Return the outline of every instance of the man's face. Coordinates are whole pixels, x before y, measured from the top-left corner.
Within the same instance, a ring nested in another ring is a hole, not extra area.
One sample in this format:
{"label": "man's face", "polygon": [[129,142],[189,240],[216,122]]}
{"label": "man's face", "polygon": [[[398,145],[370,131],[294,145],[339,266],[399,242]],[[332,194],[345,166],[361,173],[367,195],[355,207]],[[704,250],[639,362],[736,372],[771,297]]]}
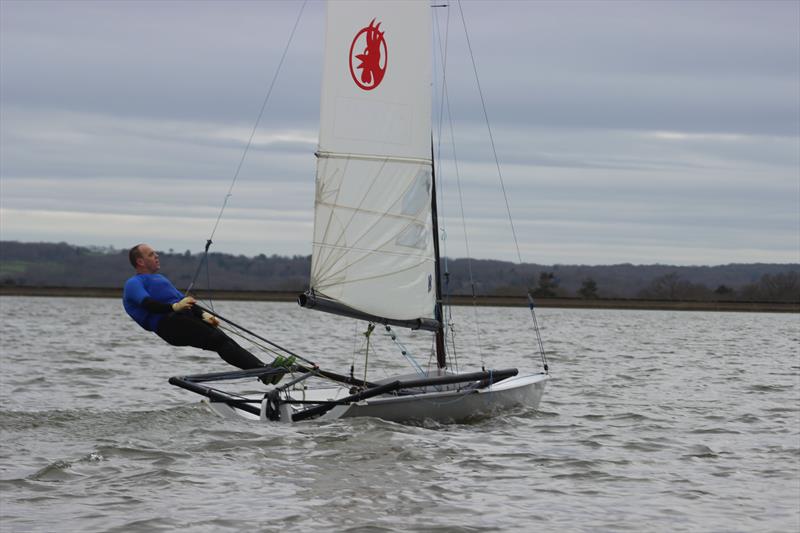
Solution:
{"label": "man's face", "polygon": [[142,257],[137,259],[137,264],[144,273],[156,273],[160,268],[160,263],[158,254],[153,248],[146,244],[142,244],[139,248]]}

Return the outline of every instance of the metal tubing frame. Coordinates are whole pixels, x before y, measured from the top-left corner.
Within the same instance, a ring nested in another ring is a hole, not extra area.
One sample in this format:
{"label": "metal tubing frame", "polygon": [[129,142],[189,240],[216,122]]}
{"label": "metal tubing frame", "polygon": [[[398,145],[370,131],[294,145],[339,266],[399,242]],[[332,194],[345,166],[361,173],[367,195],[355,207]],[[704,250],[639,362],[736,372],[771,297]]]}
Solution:
{"label": "metal tubing frame", "polygon": [[[325,402],[292,415],[292,421],[300,421],[323,415],[338,405],[345,405],[388,393],[409,389],[458,383],[477,382],[476,390],[498,382],[518,374],[518,369],[506,369],[476,372],[465,374],[454,374],[409,380],[396,380],[380,385],[370,383],[368,388],[334,402]],[[213,402],[220,402],[255,415],[261,416],[261,409],[249,404],[257,401],[234,396],[218,389],[197,384],[201,382],[229,380],[275,373],[276,369],[261,368],[241,371],[215,373],[181,377],[169,377],[169,383],[206,397]]]}

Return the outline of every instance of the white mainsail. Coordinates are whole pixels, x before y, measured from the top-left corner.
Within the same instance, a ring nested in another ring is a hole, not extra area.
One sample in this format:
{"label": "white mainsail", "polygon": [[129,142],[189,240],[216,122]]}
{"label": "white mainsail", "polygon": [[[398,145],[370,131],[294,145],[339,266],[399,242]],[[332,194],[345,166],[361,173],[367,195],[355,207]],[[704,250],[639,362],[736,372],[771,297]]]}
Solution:
{"label": "white mainsail", "polygon": [[321,102],[321,119],[316,183],[315,216],[310,287],[316,293],[361,312],[381,317],[404,320],[433,317],[436,299],[434,250],[431,213],[432,178],[431,151],[431,105],[430,18],[428,1],[339,1],[327,3],[327,28]]}

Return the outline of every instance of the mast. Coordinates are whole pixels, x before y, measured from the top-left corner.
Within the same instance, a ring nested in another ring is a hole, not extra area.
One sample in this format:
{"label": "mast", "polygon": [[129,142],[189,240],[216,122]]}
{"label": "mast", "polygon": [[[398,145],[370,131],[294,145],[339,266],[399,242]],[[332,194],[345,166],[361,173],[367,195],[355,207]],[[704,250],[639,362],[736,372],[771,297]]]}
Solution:
{"label": "mast", "polygon": [[432,188],[431,195],[431,210],[434,254],[435,262],[435,288],[436,292],[435,317],[439,324],[435,332],[435,341],[437,361],[437,366],[440,370],[446,368],[446,355],[444,335],[444,321],[442,301],[440,256],[439,245],[439,234],[435,169],[433,139],[431,134],[431,175],[432,179],[431,184]]}

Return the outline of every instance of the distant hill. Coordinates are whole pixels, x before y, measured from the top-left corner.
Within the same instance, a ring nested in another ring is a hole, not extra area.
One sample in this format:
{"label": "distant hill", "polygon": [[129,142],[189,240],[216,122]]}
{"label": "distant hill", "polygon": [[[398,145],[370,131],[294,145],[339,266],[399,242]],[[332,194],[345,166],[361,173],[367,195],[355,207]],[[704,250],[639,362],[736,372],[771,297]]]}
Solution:
{"label": "distant hill", "polygon": [[[711,266],[634,265],[628,264],[595,266],[519,264],[490,260],[449,259],[449,291],[454,294],[472,294],[487,295],[523,294],[528,290],[541,297],[638,298],[670,300],[701,300],[800,301],[800,264],[734,264]],[[84,247],[61,243],[26,243],[0,240],[0,284],[9,285],[55,287],[121,287],[133,271],[128,262],[127,251],[106,247]],[[208,270],[204,269],[198,280],[197,287],[221,290],[282,290],[301,291],[307,288],[310,268],[310,256],[244,256],[210,252],[208,259]],[[201,261],[201,254],[160,252],[162,271],[181,289],[187,288]],[[473,273],[474,282],[470,283],[469,270]]]}

